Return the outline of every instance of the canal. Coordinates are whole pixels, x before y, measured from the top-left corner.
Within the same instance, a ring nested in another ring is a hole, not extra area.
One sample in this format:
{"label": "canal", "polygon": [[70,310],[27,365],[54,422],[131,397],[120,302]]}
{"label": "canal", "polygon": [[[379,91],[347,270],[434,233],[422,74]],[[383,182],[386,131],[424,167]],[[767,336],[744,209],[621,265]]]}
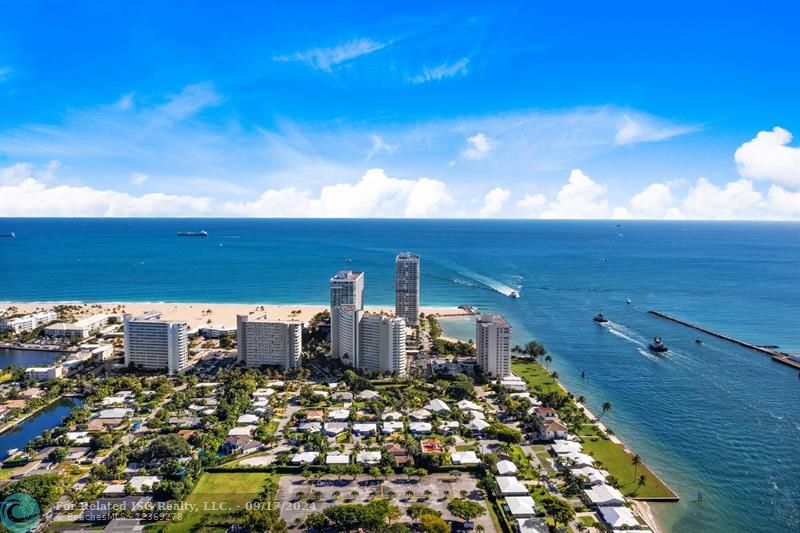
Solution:
{"label": "canal", "polygon": [[0,461],[5,460],[9,457],[8,451],[14,449],[22,449],[32,440],[40,435],[45,431],[58,427],[74,408],[80,405],[80,400],[67,397],[62,397],[6,432],[0,435]]}

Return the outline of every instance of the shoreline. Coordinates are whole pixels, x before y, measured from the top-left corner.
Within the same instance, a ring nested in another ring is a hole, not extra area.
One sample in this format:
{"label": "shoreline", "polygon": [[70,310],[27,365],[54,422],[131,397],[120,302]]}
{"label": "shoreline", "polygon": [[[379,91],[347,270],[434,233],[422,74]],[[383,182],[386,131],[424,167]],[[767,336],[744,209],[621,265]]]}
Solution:
{"label": "shoreline", "polygon": [[[307,323],[314,315],[329,308],[328,304],[288,303],[234,303],[143,301],[34,301],[30,302],[8,301],[0,301],[0,308],[16,307],[18,313],[30,313],[40,309],[66,305],[82,307],[74,313],[75,319],[97,313],[116,314],[128,313],[137,314],[152,310],[162,311],[164,320],[182,320],[188,322],[191,327],[216,326],[236,327],[236,314],[254,314],[265,313],[271,320],[299,320]],[[469,316],[468,312],[455,306],[427,306],[419,308],[422,314],[438,316],[455,316],[460,315]],[[369,312],[382,312],[393,314],[395,305],[367,305],[364,309]]]}

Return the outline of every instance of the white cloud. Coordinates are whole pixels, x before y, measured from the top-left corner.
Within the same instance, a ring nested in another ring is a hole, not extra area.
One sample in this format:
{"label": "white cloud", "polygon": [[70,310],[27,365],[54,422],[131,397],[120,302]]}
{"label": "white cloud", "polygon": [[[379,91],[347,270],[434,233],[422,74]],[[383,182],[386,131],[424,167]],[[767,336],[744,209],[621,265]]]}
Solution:
{"label": "white cloud", "polygon": [[485,196],[483,205],[479,211],[479,215],[482,217],[491,217],[500,212],[504,205],[509,199],[511,195],[510,190],[499,187],[496,187],[489,191]]}
{"label": "white cloud", "polygon": [[[206,108],[217,105],[222,99],[220,95],[216,92],[211,84],[207,83],[190,84],[183,88],[179,93],[169,96],[166,103],[162,105],[158,108],[158,113],[162,118],[176,121],[185,119],[192,116]],[[125,101],[123,98],[123,108],[128,109],[132,103],[132,96],[127,108],[124,107]]]}
{"label": "white cloud", "polygon": [[370,138],[372,145],[367,157],[367,161],[371,160],[373,156],[381,153],[382,152],[386,152],[388,153],[394,151],[396,147],[385,142],[381,136],[377,135],[371,135]]}
{"label": "white cloud", "polygon": [[781,219],[789,219],[796,220],[800,219],[800,192],[793,192],[787,191],[778,185],[772,185],[768,191],[767,198],[770,213],[773,217]]}
{"label": "white cloud", "polygon": [[468,72],[469,58],[465,57],[451,64],[445,63],[432,68],[425,67],[422,73],[411,78],[410,81],[415,84],[421,84],[433,81],[438,81],[446,78],[450,78],[458,75],[465,76]]}
{"label": "white cloud", "polygon": [[328,217],[332,218],[353,217],[422,217],[435,216],[443,206],[450,204],[452,200],[443,182],[426,178],[411,180],[387,177],[382,169],[371,169],[357,183],[341,183],[322,187],[317,197],[310,192],[293,187],[267,190],[257,201],[241,203],[229,203],[224,206],[227,213],[243,216],[284,217]]}
{"label": "white cloud", "polygon": [[[444,182],[427,178],[412,180],[387,177],[382,169],[371,169],[356,183],[342,183],[322,187],[318,195],[293,187],[267,190],[254,202],[228,202],[221,205],[211,198],[157,193],[138,196],[112,190],[99,190],[91,187],[66,185],[50,186],[33,176],[30,164],[0,169],[4,181],[0,188],[0,216],[63,216],[67,217],[84,216],[122,217],[127,216],[227,216],[258,217],[372,217],[380,218],[397,217],[421,218],[436,216],[453,201]],[[6,177],[11,177],[9,184],[5,184]]]}
{"label": "white cloud", "polygon": [[792,133],[782,128],[776,127],[769,131],[760,131],[755,138],[741,145],[736,151],[734,157],[739,173],[743,177],[770,181],[796,189],[800,189],[800,147],[793,147],[788,145],[792,140]]}
{"label": "white cloud", "polygon": [[522,199],[517,202],[517,207],[526,211],[535,211],[541,208],[545,205],[547,201],[546,197],[542,194],[526,194]]}
{"label": "white cloud", "polygon": [[462,152],[463,157],[472,160],[478,160],[483,159],[488,156],[495,146],[495,143],[492,138],[483,133],[478,133],[466,139],[470,146]]}
{"label": "white cloud", "polygon": [[590,219],[607,218],[609,214],[608,202],[604,197],[606,190],[605,186],[592,180],[579,169],[573,169],[570,174],[568,181],[558,192],[555,202],[550,202],[540,217],[548,219]]}
{"label": "white cloud", "polygon": [[654,183],[632,197],[629,204],[638,218],[662,218],[671,206],[673,201],[672,194],[669,186],[663,183]]}
{"label": "white cloud", "polygon": [[132,184],[138,186],[142,185],[146,180],[147,182],[148,177],[146,174],[140,173],[134,173],[133,175],[132,173],[130,180]]}
{"label": "white cloud", "polygon": [[134,93],[128,93],[130,94],[123,95],[113,106],[122,111],[126,111],[132,109],[134,106]]}
{"label": "white cloud", "polygon": [[637,115],[625,114],[618,120],[618,128],[615,138],[615,144],[620,145],[625,145],[643,142],[652,142],[665,140],[697,131],[701,128],[695,125],[679,125],[670,123],[656,118],[643,115]]}
{"label": "white cloud", "polygon": [[358,57],[372,53],[380,50],[392,43],[388,42],[378,42],[371,39],[363,38],[350,41],[334,47],[328,48],[316,48],[305,51],[287,55],[277,56],[273,58],[277,62],[302,62],[316,69],[326,72],[331,72],[336,65],[349,61]]}
{"label": "white cloud", "polygon": [[762,201],[762,195],[754,189],[751,181],[742,179],[734,182],[729,182],[723,187],[718,187],[702,176],[696,182],[682,203],[681,212],[684,218],[694,219],[717,220],[750,219],[762,218],[759,207]]}

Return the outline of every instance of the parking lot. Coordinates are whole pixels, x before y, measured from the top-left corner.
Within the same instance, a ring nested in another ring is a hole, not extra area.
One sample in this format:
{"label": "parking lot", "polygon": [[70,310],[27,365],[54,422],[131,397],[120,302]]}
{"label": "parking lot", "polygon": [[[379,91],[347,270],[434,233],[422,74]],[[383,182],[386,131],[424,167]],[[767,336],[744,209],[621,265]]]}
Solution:
{"label": "parking lot", "polygon": [[[466,491],[466,497],[487,506],[477,488],[477,479],[466,472],[457,478],[448,474],[433,474],[409,481],[406,476],[393,476],[382,483],[366,475],[358,476],[354,482],[350,476],[339,480],[332,476],[327,476],[318,481],[309,483],[304,478],[297,476],[284,476],[280,478],[277,500],[281,508],[281,516],[290,528],[295,528],[304,521],[307,515],[321,511],[330,506],[351,503],[367,504],[373,498],[385,497],[401,509],[403,516],[400,521],[411,521],[405,512],[410,505],[421,504],[441,512],[443,519],[460,521],[447,512],[447,502],[453,498],[462,497],[462,491]],[[486,531],[494,530],[488,511],[485,515],[475,520],[475,525],[482,525]],[[312,503],[306,500],[315,492],[321,493],[321,497]]]}

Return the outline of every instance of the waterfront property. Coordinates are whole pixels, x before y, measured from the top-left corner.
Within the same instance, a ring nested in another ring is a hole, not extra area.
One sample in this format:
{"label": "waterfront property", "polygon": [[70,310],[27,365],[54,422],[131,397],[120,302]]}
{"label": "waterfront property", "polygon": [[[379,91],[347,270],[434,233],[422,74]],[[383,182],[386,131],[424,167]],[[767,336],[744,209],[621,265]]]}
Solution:
{"label": "waterfront property", "polygon": [[125,362],[126,366],[132,366],[152,370],[165,370],[170,374],[184,370],[188,365],[188,323],[181,321],[172,321],[160,320],[160,313],[156,311],[135,317],[130,315],[124,315],[124,334]]}
{"label": "waterfront property", "polygon": [[419,321],[420,268],[420,257],[410,252],[404,252],[396,255],[395,266],[395,315],[404,319],[407,325],[414,327],[418,325]]}
{"label": "waterfront property", "polygon": [[285,369],[300,367],[302,348],[302,337],[303,323],[299,321],[280,322],[267,320],[266,316],[258,318],[252,318],[248,315],[237,315],[237,360],[248,367],[275,366]]}
{"label": "waterfront property", "polygon": [[476,336],[477,364],[488,375],[497,378],[502,378],[511,374],[511,338],[512,330],[510,325],[502,316],[495,314],[485,314],[476,318]]}
{"label": "waterfront property", "polygon": [[16,334],[32,331],[37,328],[45,325],[57,319],[57,315],[54,311],[49,310],[11,318],[0,320],[0,331],[11,331]]}

